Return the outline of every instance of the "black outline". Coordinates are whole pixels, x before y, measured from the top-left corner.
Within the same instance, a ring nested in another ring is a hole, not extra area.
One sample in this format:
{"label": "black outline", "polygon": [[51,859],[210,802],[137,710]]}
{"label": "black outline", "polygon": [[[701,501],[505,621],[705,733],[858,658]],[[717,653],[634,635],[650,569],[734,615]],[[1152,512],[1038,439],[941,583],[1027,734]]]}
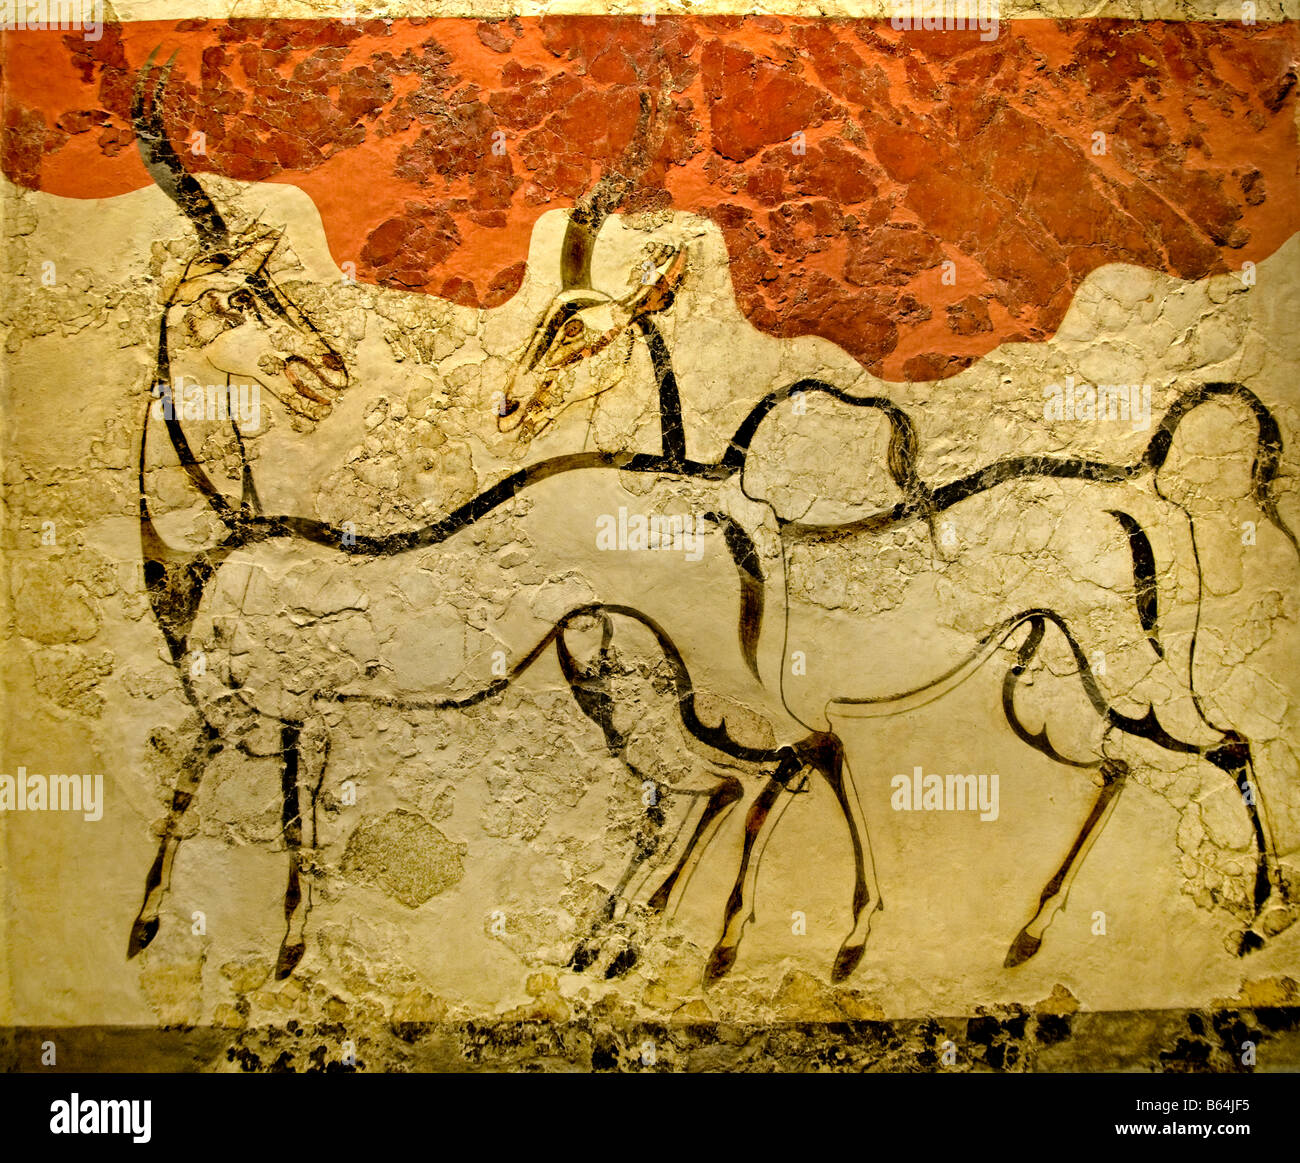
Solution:
{"label": "black outline", "polygon": [[[191,554],[166,546],[150,519],[145,476],[146,412],[139,467],[141,540],[148,594],[190,702],[204,712],[183,665],[186,640],[204,591],[230,551],[271,538],[292,537],[360,556],[387,556],[440,543],[538,482],[578,469],[600,468],[721,482],[743,472],[752,440],[766,416],[798,392],[820,392],[850,406],[879,410],[890,423],[887,469],[904,498],[888,510],[832,527],[780,520],[782,538],[836,539],[923,519],[933,528],[933,517],[961,501],[1015,479],[1050,478],[1119,483],[1163,467],[1181,419],[1200,404],[1219,397],[1246,404],[1257,423],[1251,498],[1300,554],[1300,543],[1280,517],[1273,489],[1282,451],[1281,431],[1269,410],[1243,384],[1201,384],[1177,396],[1137,463],[1129,464],[1045,456],[1005,458],[936,488],[920,478],[917,430],[910,417],[887,397],[858,397],[817,379],[802,379],[761,399],[740,424],[720,461],[702,464],[688,458],[681,404],[667,346],[653,321],[637,318],[655,370],[660,404],[661,454],[580,453],[546,459],[506,476],[437,522],[386,536],[351,535],[323,521],[261,512],[247,459],[243,463],[243,500],[237,510],[215,487],[195,457],[174,413],[166,418],[166,432],[188,477],[226,528],[226,536],[211,550]],[[726,938],[746,901],[745,885],[771,808],[805,767],[821,772],[837,796],[853,842],[856,873],[853,913],[857,922],[871,901],[864,865],[866,836],[859,836],[840,740],[820,731],[792,744],[770,749],[742,746],[728,732],[725,719],[711,727],[698,717],[692,680],[670,635],[646,615],[629,606],[594,603],[568,612],[508,675],[461,699],[408,701],[319,692],[321,701],[365,701],[405,709],[464,709],[501,693],[553,644],[580,709],[600,726],[611,752],[622,756],[627,742],[614,726],[606,675],[579,667],[563,636],[579,617],[604,619],[599,661],[607,660],[613,615],[628,617],[651,632],[668,664],[682,722],[694,738],[734,760],[776,765],[749,811],[739,874],[724,914],[724,935],[709,960],[705,978],[715,979],[734,962],[738,937]],[[1024,624],[1031,629],[1003,683],[1003,712],[1019,739],[1066,765],[1091,766],[1058,754],[1044,732],[1029,732],[1014,713],[1014,688],[1052,623],[1068,641],[1088,700],[1110,727],[1178,752],[1197,753],[1249,787],[1250,746],[1239,734],[1208,724],[1222,739],[1210,748],[1179,740],[1163,730],[1152,707],[1139,719],[1110,707],[1076,638],[1060,615],[1045,608],[1023,611],[1004,622],[940,682],[983,664],[990,650]],[[142,86],[153,65],[152,53],[132,103],[142,155],[153,177],[195,225],[205,253],[230,247],[229,233],[214,205],[175,155],[163,129],[159,102],[172,62],[164,68],[146,115]],[[179,819],[190,803],[206,762],[222,745],[214,727],[204,722],[194,754],[182,770],[139,916],[132,927],[128,957],[147,946],[158,929],[157,907],[179,840]],[[763,575],[753,543],[734,519],[708,514],[723,530],[743,588],[738,629],[745,664],[758,680],[756,647],[762,619]],[[287,937],[302,899],[298,876],[301,835],[299,745],[302,724],[285,721],[282,728],[284,832],[291,856],[286,902]],[[1148,539],[1133,517],[1109,509],[1129,535],[1140,624],[1159,654],[1154,556]],[[566,239],[565,286],[589,273],[594,231],[621,195],[616,181],[572,217]],[[1101,794],[1062,866],[1040,898],[1040,910],[1069,880],[1122,784],[1125,770],[1103,759]],[[1258,914],[1275,891],[1282,902],[1287,896],[1258,807],[1249,801],[1257,853],[1256,924],[1242,937],[1241,953],[1263,944]],[[651,899],[662,906],[711,820],[740,800],[733,777],[722,777],[681,861]],[[314,329],[259,267],[247,280],[257,299],[294,327]],[[166,307],[160,325],[155,394],[171,382]],[[841,949],[832,972],[837,981],[850,974],[862,955],[864,938]],[[1007,966],[1021,963],[1039,947],[1027,924],[1007,954]],[[303,953],[300,945],[282,945],[276,976],[288,976]],[[639,853],[611,899],[611,906],[648,850]],[[622,952],[613,964],[624,970],[632,963]],[[883,701],[844,699],[841,706]],[[568,236],[586,242],[571,250]]]}

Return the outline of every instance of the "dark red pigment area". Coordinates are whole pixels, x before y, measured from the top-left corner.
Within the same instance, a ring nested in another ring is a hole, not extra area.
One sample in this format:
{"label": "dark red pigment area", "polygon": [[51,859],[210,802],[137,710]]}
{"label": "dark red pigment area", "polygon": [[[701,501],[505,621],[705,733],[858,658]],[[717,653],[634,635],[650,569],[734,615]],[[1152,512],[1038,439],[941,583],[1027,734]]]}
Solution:
{"label": "dark red pigment area", "polygon": [[1127,262],[1191,279],[1264,258],[1300,227],[1294,99],[1297,27],[1198,22],[1006,21],[990,43],[974,32],[899,32],[886,21],[845,22],[790,18],[561,17],[501,20],[141,22],[107,27],[98,43],[60,32],[4,34],[3,168],[13,182],[65,196],[106,198],[149,183],[134,146],[128,110],[136,75],[151,52],[179,55],[163,104],[170,137],[195,171],[297,184],[317,202],[334,258],[376,284],[437,294],[470,306],[497,307],[520,287],[532,224],[547,209],[571,206],[623,153],[635,132],[642,93],[652,97],[651,148],[623,210],[673,208],[707,214],[724,232],[739,304],[755,326],[777,336],[824,335],[886,378],[946,377],[1006,339],[1044,339],[1059,323],[1081,279],[1102,263]]}

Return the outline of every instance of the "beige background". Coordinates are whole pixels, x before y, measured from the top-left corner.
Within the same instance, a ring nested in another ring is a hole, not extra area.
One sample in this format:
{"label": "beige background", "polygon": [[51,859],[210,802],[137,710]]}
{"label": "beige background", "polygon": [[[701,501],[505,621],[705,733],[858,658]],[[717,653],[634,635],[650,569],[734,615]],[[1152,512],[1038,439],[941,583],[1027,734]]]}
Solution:
{"label": "beige background", "polygon": [[[1300,951],[1300,926],[1243,962],[1224,947],[1243,919],[1208,899],[1211,889],[1245,898],[1245,815],[1216,769],[1134,748],[1135,776],[1034,960],[1013,972],[1001,960],[1086,813],[1091,785],[1017,743],[996,709],[1001,670],[990,666],[946,700],[879,728],[843,727],[863,795],[884,902],[860,969],[839,991],[829,985],[829,964],[850,923],[848,839],[823,786],[795,798],[763,859],[755,919],[730,978],[705,991],[699,973],[717,934],[740,834],[737,813],[712,846],[675,919],[639,934],[644,963],[621,983],[571,974],[561,968],[626,859],[641,792],[574,706],[551,658],[504,696],[469,712],[417,716],[358,709],[338,716],[325,793],[354,779],[358,805],[322,817],[322,866],[305,959],[289,983],[272,981],[284,877],[276,765],[223,754],[204,780],[157,940],[136,962],[123,955],[172,776],[166,752],[188,712],[142,590],[135,505],[135,447],[154,353],[160,279],[193,242],[171,203],[154,189],[94,203],[5,188],[4,416],[6,641],[3,771],[103,771],[108,805],[99,823],[52,813],[0,817],[5,903],[0,912],[0,1022],[45,1025],[465,1017],[509,1014],[529,1005],[563,1018],[569,999],[606,996],[625,1015],[765,1019],[972,1013],[981,1005],[1037,1002],[1063,987],[1084,1009],[1143,1009],[1285,999]],[[691,267],[664,328],[677,367],[693,454],[707,458],[760,396],[805,374],[892,398],[918,422],[923,477],[942,482],[1005,454],[1034,451],[1135,460],[1150,435],[1125,424],[1043,423],[1042,387],[1069,374],[1092,382],[1151,382],[1158,417],[1179,385],[1240,379],[1276,412],[1286,438],[1283,515],[1300,523],[1294,484],[1300,425],[1296,354],[1299,238],[1258,267],[1253,288],[1230,274],[1192,284],[1117,265],[1092,274],[1051,342],[1003,346],[962,374],[936,384],[880,384],[824,340],[761,337],[734,308],[720,235],[701,219],[679,215],[608,225],[597,253],[595,284],[617,293],[650,237],[687,243]],[[350,505],[379,530],[470,495],[521,456],[492,426],[491,398],[556,287],[562,211],[537,223],[522,293],[491,313],[344,283],[307,197],[292,188],[209,181],[231,219],[286,225],[278,277],[354,362],[346,401],[310,436],[277,428],[262,455],[293,470],[265,476],[283,495],[263,498],[338,521]],[[1255,742],[1261,785],[1290,868],[1300,841],[1295,708],[1298,561],[1283,539],[1261,521],[1257,545],[1241,545],[1240,521],[1260,518],[1239,496],[1244,462],[1229,413],[1209,408],[1188,431],[1186,474],[1202,483],[1198,525],[1208,589],[1197,680],[1211,711],[1239,723]],[[593,424],[573,413],[522,454],[528,460],[581,446],[654,447],[649,362],[640,348]],[[889,778],[919,763],[928,771],[1000,772],[1001,819],[889,811]],[[443,888],[412,908],[345,855],[349,834],[395,809],[419,813],[432,828],[415,848],[382,839],[390,869],[418,879],[436,864]],[[834,460],[779,443],[759,451],[770,488],[835,489]],[[56,522],[58,546],[39,545],[45,520]],[[207,936],[192,936],[187,918],[204,910]],[[56,263],[56,286],[41,286],[41,262]],[[506,936],[490,933],[491,912],[508,916]],[[793,911],[807,914],[807,935],[791,933]],[[1094,911],[1106,912],[1107,935],[1092,935]]]}

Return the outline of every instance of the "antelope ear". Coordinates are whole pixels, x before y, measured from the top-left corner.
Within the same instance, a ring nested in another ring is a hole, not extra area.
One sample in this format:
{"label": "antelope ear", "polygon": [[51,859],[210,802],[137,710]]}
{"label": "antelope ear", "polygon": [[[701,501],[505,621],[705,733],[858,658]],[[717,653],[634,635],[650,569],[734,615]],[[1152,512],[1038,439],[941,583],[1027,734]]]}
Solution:
{"label": "antelope ear", "polygon": [[196,301],[201,294],[211,286],[211,278],[226,269],[227,262],[208,258],[197,258],[190,261],[176,280],[174,289],[168,297],[169,302],[176,305],[189,305]]}
{"label": "antelope ear", "polygon": [[188,268],[171,298],[172,304],[189,306],[196,302],[205,292],[212,290],[229,290],[240,283],[247,272],[240,270],[235,261],[228,260],[222,261],[197,261]]}
{"label": "antelope ear", "polygon": [[214,257],[201,256],[190,261],[185,268],[183,279],[187,282],[215,274],[225,269],[229,264],[229,259],[224,256]]}
{"label": "antelope ear", "polygon": [[641,285],[636,286],[624,301],[633,319],[660,311],[670,305],[675,290],[686,270],[686,247],[667,247],[659,254],[657,262],[648,257],[642,272]]}
{"label": "antelope ear", "polygon": [[251,240],[235,257],[226,269],[231,273],[250,274],[260,269],[265,264],[280,242],[283,232],[266,228],[262,228],[255,233]]}
{"label": "antelope ear", "polygon": [[213,281],[218,276],[224,276],[230,287],[262,268],[280,243],[284,231],[258,225],[233,246],[231,253],[198,257],[189,263],[171,300],[175,304],[192,305],[205,291],[222,285],[221,280]]}
{"label": "antelope ear", "polygon": [[170,300],[173,305],[190,306],[199,300],[205,292],[215,289],[219,285],[212,281],[211,275],[218,272],[206,272],[197,276],[184,279],[178,285]]}

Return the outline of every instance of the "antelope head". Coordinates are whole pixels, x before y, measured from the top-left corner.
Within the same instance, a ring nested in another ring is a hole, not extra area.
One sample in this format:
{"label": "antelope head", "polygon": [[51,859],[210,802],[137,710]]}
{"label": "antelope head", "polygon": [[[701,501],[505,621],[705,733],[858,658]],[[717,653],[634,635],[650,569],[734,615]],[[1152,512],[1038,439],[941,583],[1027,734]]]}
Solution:
{"label": "antelope head", "polygon": [[349,384],[345,361],[269,274],[268,264],[280,240],[280,233],[258,225],[237,235],[231,232],[207,193],[179,159],[165,133],[160,103],[174,56],[150,91],[146,83],[154,67],[152,53],[138,80],[133,101],[134,126],[143,162],[156,183],[181,209],[197,230],[201,250],[189,262],[167,305],[165,345],[159,366],[181,367],[186,378],[225,377],[226,383],[260,384],[296,416],[317,422],[329,414],[338,396]]}
{"label": "antelope head", "polygon": [[[630,289],[616,297],[592,287],[591,263],[596,239],[609,214],[625,199],[634,179],[621,172],[604,175],[570,215],[561,251],[561,290],[543,313],[498,405],[497,428],[529,439],[547,428],[568,406],[604,393],[622,380],[635,343],[635,329],[643,320],[667,307],[687,265],[683,247],[660,246],[652,248],[633,275]],[[639,125],[620,168],[630,174],[648,164],[649,98],[643,94]]]}

